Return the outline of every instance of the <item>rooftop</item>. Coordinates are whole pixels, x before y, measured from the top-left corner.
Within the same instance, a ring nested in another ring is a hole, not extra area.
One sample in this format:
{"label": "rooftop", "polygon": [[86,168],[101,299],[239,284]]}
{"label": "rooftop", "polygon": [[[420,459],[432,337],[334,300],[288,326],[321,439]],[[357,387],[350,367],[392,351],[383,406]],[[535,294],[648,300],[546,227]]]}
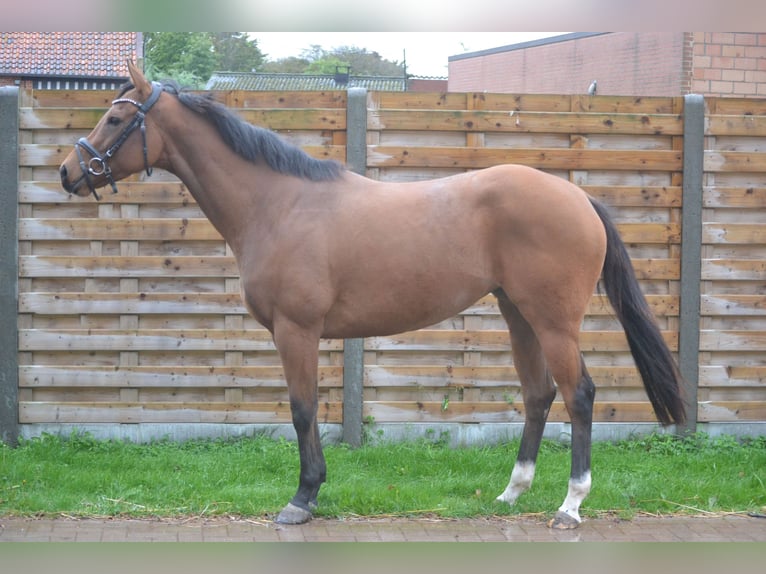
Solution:
{"label": "rooftop", "polygon": [[0,76],[41,76],[91,78],[128,78],[127,59],[137,60],[137,33],[133,32],[0,32]]}
{"label": "rooftop", "polygon": [[448,61],[453,61],[495,54],[547,45],[606,34],[609,32],[573,32],[524,42],[482,50],[473,52],[469,52],[451,56],[448,57]]}
{"label": "rooftop", "polygon": [[252,73],[214,72],[206,85],[206,90],[237,90],[260,91],[304,91],[343,90],[353,87],[361,87],[373,91],[406,91],[406,79],[401,77],[356,76],[352,75],[347,76],[347,81],[337,81],[334,74],[324,75],[296,74],[282,73]]}

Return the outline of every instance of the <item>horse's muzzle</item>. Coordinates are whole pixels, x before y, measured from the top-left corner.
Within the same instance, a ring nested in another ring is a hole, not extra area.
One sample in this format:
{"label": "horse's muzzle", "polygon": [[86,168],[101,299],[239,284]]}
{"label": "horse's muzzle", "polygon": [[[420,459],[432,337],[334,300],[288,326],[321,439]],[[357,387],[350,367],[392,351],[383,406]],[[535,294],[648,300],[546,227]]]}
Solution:
{"label": "horse's muzzle", "polygon": [[64,190],[71,195],[79,195],[78,190],[83,186],[81,185],[84,181],[86,177],[82,176],[80,178],[73,182],[70,179],[68,171],[65,165],[62,165],[59,170],[61,185]]}
{"label": "horse's muzzle", "polygon": [[69,180],[68,175],[68,171],[66,166],[62,165],[59,170],[60,180],[61,180],[61,184],[64,190],[71,194],[74,193],[74,186]]}

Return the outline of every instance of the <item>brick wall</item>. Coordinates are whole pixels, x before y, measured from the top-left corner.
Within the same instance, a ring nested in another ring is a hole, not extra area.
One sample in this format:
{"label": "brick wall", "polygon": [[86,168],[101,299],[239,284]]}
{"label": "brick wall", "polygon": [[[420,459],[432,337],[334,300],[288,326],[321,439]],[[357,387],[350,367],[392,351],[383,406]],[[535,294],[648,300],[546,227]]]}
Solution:
{"label": "brick wall", "polygon": [[693,32],[694,65],[691,82],[691,92],[708,95],[766,97],[766,33],[737,33]]}
{"label": "brick wall", "polygon": [[593,35],[582,35],[566,41],[535,44],[517,49],[501,50],[477,57],[465,58],[452,57],[449,62],[449,91],[477,91],[523,93],[547,93],[562,94],[585,93],[593,79],[597,79],[599,95],[641,95],[646,96],[680,94],[683,76],[681,66],[684,43],[684,32],[618,32]]}
{"label": "brick wall", "polygon": [[766,33],[670,32],[615,32],[598,34],[573,34],[551,39],[451,57],[449,61],[449,91],[480,91],[514,93],[544,93],[569,94],[586,93],[592,79],[598,80],[598,95],[674,96],[695,93],[711,96],[766,97]]}

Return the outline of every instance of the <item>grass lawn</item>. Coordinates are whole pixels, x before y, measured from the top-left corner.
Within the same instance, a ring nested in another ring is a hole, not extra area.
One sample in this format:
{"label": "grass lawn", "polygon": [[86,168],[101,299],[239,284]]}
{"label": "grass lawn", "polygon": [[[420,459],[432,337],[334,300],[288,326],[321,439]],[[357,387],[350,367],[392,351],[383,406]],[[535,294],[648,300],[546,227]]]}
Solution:
{"label": "grass lawn", "polygon": [[[0,515],[144,516],[225,515],[271,518],[293,496],[298,481],[298,453],[296,443],[264,437],[242,439],[136,444],[74,435],[65,439],[48,435],[23,442],[15,449],[0,445]],[[534,485],[512,508],[494,499],[506,486],[518,446],[518,440],[501,446],[450,448],[444,441],[426,441],[364,446],[355,450],[339,444],[325,447],[329,479],[320,492],[317,516],[413,516],[470,517],[525,514],[553,514],[566,494],[570,457],[568,445],[545,440],[540,453]],[[582,516],[592,517],[611,512],[627,519],[637,513],[766,513],[766,437],[738,440],[732,437],[711,438],[701,434],[682,439],[659,435],[616,443],[594,442],[592,459],[593,489],[581,508]]]}

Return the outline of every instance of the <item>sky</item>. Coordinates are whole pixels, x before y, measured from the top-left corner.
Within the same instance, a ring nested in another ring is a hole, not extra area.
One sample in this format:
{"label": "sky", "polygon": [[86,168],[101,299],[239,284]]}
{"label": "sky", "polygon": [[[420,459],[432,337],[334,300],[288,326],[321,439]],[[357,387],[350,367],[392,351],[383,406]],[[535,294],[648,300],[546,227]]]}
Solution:
{"label": "sky", "polygon": [[566,32],[248,32],[249,36],[257,40],[260,49],[270,61],[298,55],[313,45],[318,45],[326,50],[346,46],[365,48],[369,52],[377,52],[386,60],[401,62],[406,59],[408,73],[420,76],[448,76],[448,60],[450,56],[513,44],[561,34]]}

